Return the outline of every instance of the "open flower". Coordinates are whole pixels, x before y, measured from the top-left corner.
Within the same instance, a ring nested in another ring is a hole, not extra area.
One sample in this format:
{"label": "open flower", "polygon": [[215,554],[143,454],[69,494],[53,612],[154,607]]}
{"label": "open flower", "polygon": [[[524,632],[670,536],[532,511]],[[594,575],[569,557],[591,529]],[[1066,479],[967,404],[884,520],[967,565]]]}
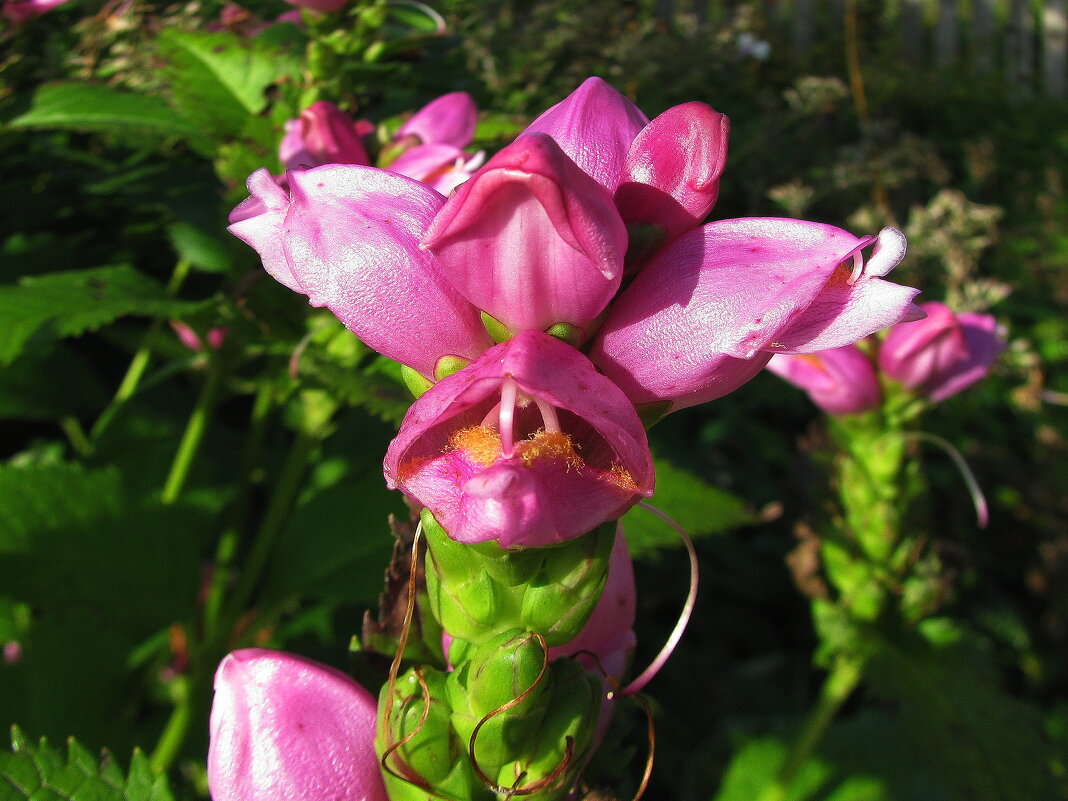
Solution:
{"label": "open flower", "polygon": [[289,191],[279,186],[265,169],[252,174],[248,183],[252,197],[232,212],[229,230],[258,251],[268,272],[287,287],[307,295],[313,306],[326,306],[370,347],[434,380],[439,360],[448,356],[470,361],[492,344],[476,310],[448,284],[433,256],[419,247],[419,239],[445,200],[439,193],[417,182],[391,172],[366,167],[330,165],[310,170],[287,172]]}
{"label": "open flower", "polygon": [[450,537],[461,542],[497,541],[502,547],[533,547],[560,542],[586,533],[604,521],[617,518],[642,497],[652,495],[653,467],[643,427],[627,398],[575,349],[538,331],[526,331],[485,352],[476,362],[439,382],[412,405],[386,455],[385,472],[388,485],[430,509]]}
{"label": "open flower", "polygon": [[925,319],[896,326],[889,331],[880,345],[878,364],[886,375],[909,389],[936,401],[941,401],[959,392],[984,377],[1005,346],[999,325],[993,316],[975,313],[956,314],[942,303],[928,302],[919,306],[927,315]]}
{"label": "open flower", "polygon": [[870,359],[855,345],[851,344],[815,353],[791,355],[775,354],[768,363],[767,369],[792,384],[805,391],[816,405],[830,414],[853,414],[878,408],[882,399],[878,376]]}
{"label": "open flower", "polygon": [[335,669],[295,655],[261,649],[244,649],[231,653],[220,664],[215,677],[215,692],[210,721],[210,743],[207,768],[211,796],[217,801],[388,801],[374,748],[377,712],[377,701],[365,688]]}
{"label": "open flower", "polygon": [[[905,254],[904,237],[895,229],[884,229],[877,238],[859,238],[832,226],[793,220],[748,218],[710,223],[681,237],[660,251],[612,306],[592,348],[591,360],[637,404],[669,404],[672,411],[726,395],[756,375],[774,353],[807,353],[843,346],[904,319],[917,319],[922,314],[911,301],[918,291],[881,280]],[[873,253],[865,264],[861,251],[874,243]]]}

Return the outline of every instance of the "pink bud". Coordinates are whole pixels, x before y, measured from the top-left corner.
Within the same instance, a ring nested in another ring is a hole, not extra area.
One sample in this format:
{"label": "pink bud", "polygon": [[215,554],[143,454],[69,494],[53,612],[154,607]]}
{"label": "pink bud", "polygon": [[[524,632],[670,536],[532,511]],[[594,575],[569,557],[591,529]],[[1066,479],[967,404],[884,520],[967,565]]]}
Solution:
{"label": "pink bud", "polygon": [[434,258],[417,243],[444,200],[437,192],[409,178],[369,167],[330,165],[309,170],[288,172],[290,193],[280,187],[265,169],[251,175],[248,184],[252,197],[232,212],[230,231],[258,251],[268,272],[287,287],[307,295],[313,306],[326,306],[369,346],[433,379],[438,359],[452,355],[471,361],[492,344],[476,310],[447,284]]}
{"label": "pink bud", "polygon": [[877,408],[881,405],[881,391],[877,374],[870,360],[855,344],[811,354],[786,355],[777,353],[768,363],[767,369],[806,392],[815,404],[830,414],[853,414]]}
{"label": "pink bud", "polygon": [[631,145],[624,164],[621,182],[615,193],[615,202],[625,223],[649,223],[662,227],[670,240],[697,226],[713,208],[719,193],[719,180],[725,165],[729,132],[729,119],[704,103],[691,102],[668,109],[638,133]]}
{"label": "pink bud", "polygon": [[214,801],[388,801],[374,747],[377,714],[376,701],[369,692],[340,671],[301,657],[260,648],[235,651],[223,660],[215,675],[215,695],[210,718],[210,742],[207,767],[210,791]]}
{"label": "pink bud", "polygon": [[477,108],[474,101],[468,93],[459,91],[442,95],[429,103],[414,114],[398,131],[396,138],[400,139],[406,136],[415,136],[421,144],[440,144],[463,148],[472,141],[477,122]]}
{"label": "pink bud", "polygon": [[23,24],[63,4],[69,0],[7,0],[3,4],[3,15],[14,24]]}
{"label": "pink bud", "polygon": [[411,406],[385,457],[385,473],[388,486],[401,489],[411,500],[430,509],[452,539],[465,543],[495,540],[503,547],[533,547],[557,543],[585,533],[603,522],[617,518],[642,497],[651,496],[654,472],[643,427],[627,398],[575,349],[538,331],[528,330],[485,352],[476,362],[437,383]]}
{"label": "pink bud", "polygon": [[610,191],[614,191],[619,183],[628,151],[636,135],[648,122],[648,118],[630,101],[600,78],[590,77],[565,99],[544,112],[531,123],[524,133],[540,132],[551,136],[569,157],[584,171]]}
{"label": "pink bud", "polygon": [[562,322],[583,328],[602,311],[619,288],[628,234],[606,190],[581,171],[547,135],[524,135],[498,153],[450,197],[427,231],[422,244],[437,256],[448,279],[472,304],[496,318],[511,330],[545,329]]}
{"label": "pink bud", "polygon": [[335,105],[326,101],[318,101],[302,111],[298,120],[289,120],[285,126],[286,133],[279,147],[279,157],[287,169],[305,169],[328,164],[345,164],[368,165],[369,159],[358,125],[348,115]]}
{"label": "pink bud", "polygon": [[993,316],[973,313],[955,314],[942,303],[928,302],[919,306],[928,316],[922,320],[897,325],[888,332],[879,349],[879,365],[885,374],[907,388],[936,401],[941,401],[961,391],[984,377],[1005,346],[997,321]]}
{"label": "pink bud", "polygon": [[350,0],[285,0],[290,4],[296,6],[309,9],[319,13],[332,13],[338,11],[347,5]]}
{"label": "pink bud", "polygon": [[[911,301],[918,291],[880,280],[904,254],[904,237],[894,229],[884,229],[878,238],[859,239],[833,226],[793,220],[751,218],[713,222],[682,236],[658,252],[612,306],[590,353],[594,363],[638,404],[669,401],[676,410],[725,395],[756,375],[773,353],[813,352],[842,346],[919,313]],[[870,260],[865,264],[860,251],[876,241]]]}

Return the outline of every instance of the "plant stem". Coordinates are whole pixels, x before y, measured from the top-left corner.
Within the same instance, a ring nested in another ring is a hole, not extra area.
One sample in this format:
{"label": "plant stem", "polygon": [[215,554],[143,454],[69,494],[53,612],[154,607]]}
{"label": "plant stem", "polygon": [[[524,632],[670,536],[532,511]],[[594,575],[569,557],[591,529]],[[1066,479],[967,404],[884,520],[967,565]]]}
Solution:
{"label": "plant stem", "polygon": [[805,764],[815,751],[841,707],[853,692],[862,677],[863,663],[855,657],[838,655],[821,689],[820,697],[801,731],[793,743],[774,781],[759,797],[759,801],[786,801],[791,785]]}
{"label": "plant stem", "polygon": [[[102,435],[116,412],[135,392],[147,368],[151,355],[151,346],[165,323],[162,319],[158,318],[152,322],[132,360],[114,396],[95,423],[90,432],[91,439],[96,440]],[[172,296],[176,294],[190,271],[191,264],[183,259],[178,261],[166,288],[167,295]]]}
{"label": "plant stem", "polygon": [[166,505],[174,503],[181,493],[202,439],[222,381],[224,359],[220,353],[214,353],[211,357],[207,378],[188,421],[170,470],[161,493],[161,502]]}
{"label": "plant stem", "polygon": [[194,680],[180,684],[174,709],[155,748],[149,758],[150,765],[154,772],[161,774],[167,771],[178,754],[189,730],[193,711],[193,700],[197,694],[193,690]]}

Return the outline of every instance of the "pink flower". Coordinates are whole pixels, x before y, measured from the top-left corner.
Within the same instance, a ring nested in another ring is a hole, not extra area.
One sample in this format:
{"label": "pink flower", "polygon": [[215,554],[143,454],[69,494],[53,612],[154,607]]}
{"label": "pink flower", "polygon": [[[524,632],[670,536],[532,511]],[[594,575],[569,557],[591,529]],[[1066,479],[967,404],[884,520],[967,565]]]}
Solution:
{"label": "pink flower", "polygon": [[959,392],[987,375],[992,364],[1005,347],[997,321],[993,316],[974,313],[956,314],[942,303],[928,302],[919,306],[927,314],[926,319],[895,326],[887,333],[880,346],[878,362],[881,369],[887,376],[909,389],[934,401],[941,401]]}
{"label": "pink flower", "polygon": [[69,0],[6,0],[3,5],[3,14],[14,24],[23,24],[63,4]]}
{"label": "pink flower", "polygon": [[627,233],[607,191],[576,166],[546,134],[526,134],[498,153],[444,204],[423,239],[423,246],[437,257],[451,283],[474,305],[492,316],[514,332],[527,329],[543,330],[561,322],[583,328],[605,308],[620,286]]}
{"label": "pink flower", "polygon": [[[192,351],[201,352],[205,351],[205,341],[187,324],[181,321],[173,320],[169,324],[183,346]],[[228,327],[215,327],[208,330],[205,336],[207,350],[218,350],[224,342],[228,331]]]}
{"label": "pink flower", "polygon": [[[860,239],[832,226],[793,220],[748,218],[713,222],[682,236],[659,251],[611,307],[590,353],[597,367],[623,389],[635,404],[669,404],[672,411],[726,395],[753,377],[775,353],[806,353],[840,347],[904,319],[916,319],[920,313],[911,300],[919,291],[880,280],[904,256],[904,237],[895,229],[884,229],[877,238]],[[866,265],[860,251],[875,242],[874,250]]]}
{"label": "pink flower", "polygon": [[247,182],[252,196],[232,212],[230,231],[258,251],[268,272],[287,287],[307,295],[313,306],[326,306],[370,347],[433,380],[439,360],[448,356],[471,361],[492,344],[476,310],[448,284],[433,256],[419,247],[419,239],[445,200],[437,192],[408,178],[369,167],[330,165],[309,170],[288,172],[289,192],[278,185],[267,170],[256,171]]}
{"label": "pink flower", "polygon": [[207,768],[210,791],[214,801],[388,801],[374,747],[377,712],[376,700],[369,692],[340,671],[301,657],[260,648],[234,651],[221,662],[215,677],[215,695],[210,718],[210,742]]}
{"label": "pink flower", "polygon": [[485,154],[481,151],[473,155],[469,155],[459,148],[452,145],[442,144],[426,144],[415,146],[405,151],[389,164],[389,170],[409,177],[424,183],[444,195],[449,195],[455,188],[468,179],[483,164]]}
{"label": "pink flower", "polygon": [[418,140],[418,144],[441,144],[461,148],[469,144],[473,138],[477,122],[477,108],[473,99],[468,93],[459,91],[442,95],[418,110],[399,130],[395,138],[400,139],[410,136]]}
{"label": "pink flower", "polygon": [[881,390],[875,369],[871,361],[856,345],[852,344],[811,354],[786,355],[775,354],[767,364],[768,370],[805,391],[817,406],[830,414],[853,414],[877,408],[881,405]]}
{"label": "pink flower", "polygon": [[286,132],[279,148],[279,157],[288,170],[303,169],[329,164],[347,164],[366,165],[370,164],[363,138],[370,131],[369,124],[364,121],[354,122],[348,115],[335,105],[326,101],[317,101],[302,111],[298,119],[288,121],[285,125]]}
{"label": "pink flower", "polygon": [[604,521],[617,518],[639,499],[652,495],[653,467],[643,426],[626,397],[575,349],[538,331],[525,331],[485,352],[475,363],[437,383],[412,405],[388,450],[384,464],[387,483],[430,510],[452,539],[466,543],[496,540],[503,547],[533,547],[560,542],[585,533]]}

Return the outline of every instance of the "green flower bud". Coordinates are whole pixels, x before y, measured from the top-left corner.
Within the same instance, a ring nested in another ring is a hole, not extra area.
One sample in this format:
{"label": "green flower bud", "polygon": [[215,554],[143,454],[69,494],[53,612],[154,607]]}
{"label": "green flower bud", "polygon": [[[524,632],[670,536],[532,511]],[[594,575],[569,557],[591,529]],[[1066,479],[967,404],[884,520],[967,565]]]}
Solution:
{"label": "green flower bud", "polygon": [[492,542],[468,545],[452,541],[428,511],[423,512],[423,529],[428,544],[427,567],[427,587],[432,613],[450,635],[475,644],[484,643],[505,629],[516,628],[541,634],[549,646],[562,645],[575,637],[586,623],[603,590],[615,534],[615,523],[608,523],[583,536],[559,545],[537,548],[506,550]]}
{"label": "green flower bud", "polygon": [[[430,798],[442,796],[460,801],[489,801],[493,796],[474,772],[468,759],[466,746],[452,728],[445,673],[426,667],[419,672],[413,668],[400,677],[395,684],[389,718],[389,745],[386,736],[386,714],[389,698],[389,685],[384,686],[380,694],[378,734],[375,746],[380,758],[385,756],[389,770],[384,770],[383,775],[390,798],[394,801],[426,801]],[[387,749],[410,736],[408,740],[387,755]],[[420,672],[426,688],[419,682]]]}

